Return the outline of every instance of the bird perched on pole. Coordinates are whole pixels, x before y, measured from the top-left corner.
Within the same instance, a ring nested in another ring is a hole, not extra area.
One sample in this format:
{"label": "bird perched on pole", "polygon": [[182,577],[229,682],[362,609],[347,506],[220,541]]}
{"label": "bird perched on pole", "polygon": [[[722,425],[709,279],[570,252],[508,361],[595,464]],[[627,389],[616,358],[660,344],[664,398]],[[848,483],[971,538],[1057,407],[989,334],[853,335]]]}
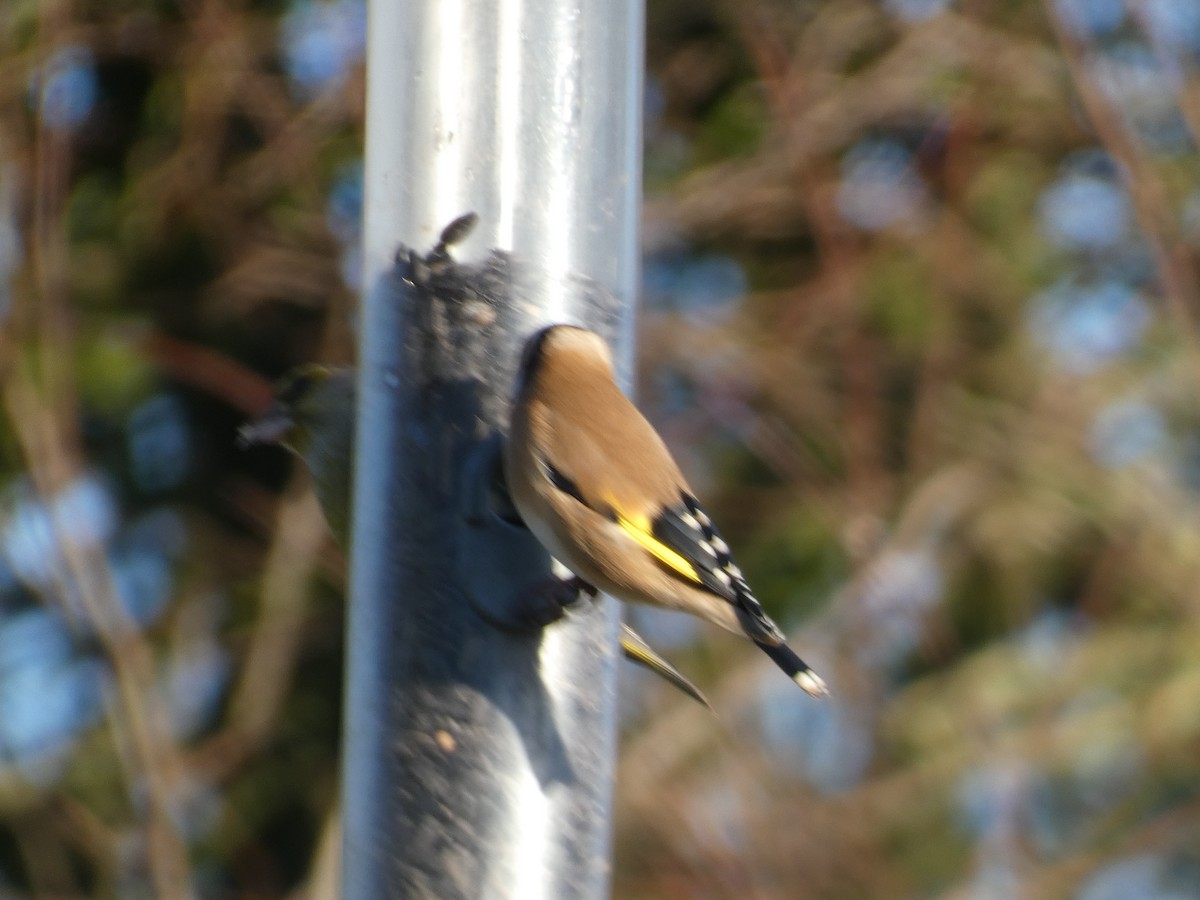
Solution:
{"label": "bird perched on pole", "polygon": [[[332,367],[310,364],[297,367],[281,379],[275,387],[273,403],[255,419],[243,426],[238,441],[244,446],[255,444],[281,444],[301,458],[309,469],[317,499],[335,540],[345,549],[348,545],[350,520],[356,403],[355,372],[351,367]],[[712,709],[703,693],[628,626],[622,624],[621,647],[626,658],[648,669],[703,705]]]}
{"label": "bird perched on pole", "polygon": [[610,351],[604,340],[592,330],[554,324],[530,337],[522,358],[505,457],[505,471],[511,497],[522,518],[551,554],[583,581],[619,599],[688,612],[749,638],[806,692],[817,698],[829,693],[825,683],[786,643],[784,635],[763,609],[730,556],[730,550],[688,486],[661,438],[616,384]]}

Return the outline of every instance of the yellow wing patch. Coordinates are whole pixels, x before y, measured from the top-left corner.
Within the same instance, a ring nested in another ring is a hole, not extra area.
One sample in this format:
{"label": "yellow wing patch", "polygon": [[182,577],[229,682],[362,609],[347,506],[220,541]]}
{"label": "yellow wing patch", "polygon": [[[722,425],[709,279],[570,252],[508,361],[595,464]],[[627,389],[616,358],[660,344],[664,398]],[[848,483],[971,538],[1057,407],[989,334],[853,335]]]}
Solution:
{"label": "yellow wing patch", "polygon": [[650,521],[644,516],[633,518],[627,517],[613,504],[616,514],[617,524],[646,550],[667,567],[682,576],[698,584],[702,583],[696,569],[686,558],[663,543],[652,534]]}

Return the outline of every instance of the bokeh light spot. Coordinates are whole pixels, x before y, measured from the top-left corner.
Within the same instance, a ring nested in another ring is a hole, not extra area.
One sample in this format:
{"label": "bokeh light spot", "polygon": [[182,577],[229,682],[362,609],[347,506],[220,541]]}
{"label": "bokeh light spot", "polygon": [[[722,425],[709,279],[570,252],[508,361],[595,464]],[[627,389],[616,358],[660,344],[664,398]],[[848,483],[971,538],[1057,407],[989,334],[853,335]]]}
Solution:
{"label": "bokeh light spot", "polygon": [[866,140],[851,148],[842,160],[841,177],[837,195],[837,206],[840,213],[849,223],[866,230],[878,230],[915,220],[926,195],[924,183],[913,166],[910,153],[898,143],[887,140]]}

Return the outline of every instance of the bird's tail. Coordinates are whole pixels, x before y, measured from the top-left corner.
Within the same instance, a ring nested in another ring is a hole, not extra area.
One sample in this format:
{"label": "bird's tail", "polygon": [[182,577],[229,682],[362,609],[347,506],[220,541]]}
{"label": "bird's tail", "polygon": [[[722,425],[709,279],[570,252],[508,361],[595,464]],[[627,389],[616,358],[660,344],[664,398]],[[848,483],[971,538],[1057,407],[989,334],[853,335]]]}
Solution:
{"label": "bird's tail", "polygon": [[817,699],[828,695],[829,691],[823,679],[818,675],[785,643],[771,644],[764,640],[755,639],[756,645],[762,649],[788,676],[792,680],[807,693]]}
{"label": "bird's tail", "polygon": [[813,671],[786,643],[783,633],[770,618],[752,593],[744,580],[739,578],[735,584],[737,593],[736,606],[740,623],[745,634],[775,662],[796,684],[813,697],[820,698],[827,696],[829,692],[824,680]]}

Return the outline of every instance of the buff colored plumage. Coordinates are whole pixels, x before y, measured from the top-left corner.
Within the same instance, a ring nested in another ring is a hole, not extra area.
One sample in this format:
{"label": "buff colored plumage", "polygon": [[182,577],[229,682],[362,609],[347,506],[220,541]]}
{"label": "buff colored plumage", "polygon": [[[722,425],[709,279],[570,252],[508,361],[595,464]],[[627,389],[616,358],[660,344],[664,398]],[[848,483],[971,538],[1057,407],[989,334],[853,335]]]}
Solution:
{"label": "buff colored plumage", "polygon": [[505,460],[506,475],[513,500],[522,517],[552,555],[582,579],[618,599],[685,611],[752,639],[798,686],[817,698],[829,693],[823,680],[788,647],[781,631],[762,609],[730,555],[729,549],[692,493],[660,436],[616,385],[609,348],[596,332],[559,324],[540,331],[529,340],[522,361]]}

